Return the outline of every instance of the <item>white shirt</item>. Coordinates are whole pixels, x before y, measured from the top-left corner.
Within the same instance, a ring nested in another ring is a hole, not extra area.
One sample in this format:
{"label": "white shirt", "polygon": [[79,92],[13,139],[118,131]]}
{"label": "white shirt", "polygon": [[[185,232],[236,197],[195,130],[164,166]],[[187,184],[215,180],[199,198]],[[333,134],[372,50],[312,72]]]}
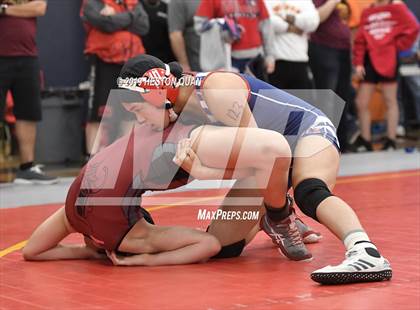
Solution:
{"label": "white shirt", "polygon": [[[276,60],[281,60],[301,62],[306,62],[309,60],[308,55],[308,34],[316,30],[320,21],[318,12],[313,3],[312,0],[264,0],[270,14],[270,19],[274,33],[274,41],[273,45],[274,51],[274,56]],[[295,15],[295,20],[294,25],[303,31],[304,33],[300,35],[293,33],[287,32],[289,25],[285,20],[285,19],[288,14]]]}

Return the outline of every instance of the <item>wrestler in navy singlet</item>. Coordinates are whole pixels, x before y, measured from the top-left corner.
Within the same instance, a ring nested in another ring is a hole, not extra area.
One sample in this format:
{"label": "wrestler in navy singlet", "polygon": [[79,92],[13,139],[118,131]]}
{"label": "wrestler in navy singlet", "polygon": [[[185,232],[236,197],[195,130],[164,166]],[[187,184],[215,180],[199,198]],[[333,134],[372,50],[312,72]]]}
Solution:
{"label": "wrestler in navy singlet", "polygon": [[[265,82],[246,74],[240,74],[247,84],[250,90],[248,101],[249,106],[259,128],[272,130],[281,133],[287,140],[292,150],[296,147],[298,139],[310,135],[320,135],[332,142],[335,147],[339,150],[339,143],[336,134],[336,129],[332,123],[321,110],[300,99]],[[202,110],[206,113],[210,123],[219,124],[212,114],[207,104],[204,99],[201,88],[205,80],[211,73],[205,72],[196,74],[196,93],[201,105]]]}

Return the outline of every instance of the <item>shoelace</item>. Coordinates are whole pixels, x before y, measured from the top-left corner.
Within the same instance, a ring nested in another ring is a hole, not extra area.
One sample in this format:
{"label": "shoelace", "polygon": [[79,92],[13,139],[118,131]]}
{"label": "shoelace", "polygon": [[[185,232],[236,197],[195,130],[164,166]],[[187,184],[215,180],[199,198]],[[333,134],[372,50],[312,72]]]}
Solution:
{"label": "shoelace", "polygon": [[[275,225],[277,227],[283,230],[285,230],[285,228],[288,232],[288,236],[290,236],[293,245],[299,245],[303,244],[303,240],[302,239],[299,231],[294,221],[290,221],[290,223],[279,223]],[[280,233],[280,234],[283,238],[286,237],[285,235]]]}
{"label": "shoelace", "polygon": [[292,239],[294,245],[302,245],[303,243],[303,241],[300,233],[295,222],[296,221],[291,221],[291,222],[289,225],[291,233]]}
{"label": "shoelace", "polygon": [[45,174],[43,170],[42,172],[41,168],[44,166],[42,165],[34,165],[34,166],[30,168],[30,170],[36,173],[44,175]]}

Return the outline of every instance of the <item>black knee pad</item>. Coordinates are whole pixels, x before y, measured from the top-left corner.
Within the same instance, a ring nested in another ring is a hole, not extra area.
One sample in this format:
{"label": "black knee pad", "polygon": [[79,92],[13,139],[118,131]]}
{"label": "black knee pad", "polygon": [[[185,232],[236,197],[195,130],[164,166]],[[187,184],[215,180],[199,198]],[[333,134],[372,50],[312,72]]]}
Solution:
{"label": "black knee pad", "polygon": [[219,253],[212,257],[213,258],[229,258],[238,257],[242,252],[246,244],[245,238],[235,243],[229,245],[223,246],[219,252]]}
{"label": "black knee pad", "polygon": [[314,178],[309,178],[311,179],[306,179],[299,183],[294,190],[294,198],[299,209],[306,215],[318,221],[316,214],[316,210],[322,201],[331,196],[333,196],[327,186],[322,180]]}

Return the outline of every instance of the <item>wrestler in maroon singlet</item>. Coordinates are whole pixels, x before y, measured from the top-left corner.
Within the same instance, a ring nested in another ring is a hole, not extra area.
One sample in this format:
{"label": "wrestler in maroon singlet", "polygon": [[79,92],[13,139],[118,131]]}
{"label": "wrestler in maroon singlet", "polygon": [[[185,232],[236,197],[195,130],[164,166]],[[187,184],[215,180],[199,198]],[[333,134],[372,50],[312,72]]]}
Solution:
{"label": "wrestler in maroon singlet", "polygon": [[136,125],[131,133],[121,138],[95,155],[82,170],[69,189],[65,205],[66,215],[72,227],[93,241],[96,246],[108,250],[117,250],[121,242],[136,222],[144,217],[148,222],[154,223],[148,212],[140,206],[140,197],[147,190],[157,189],[162,190],[178,187],[187,183],[189,175],[171,161],[175,155],[177,142],[182,139],[188,138],[191,132],[197,126],[187,125],[178,122],[161,132],[155,131],[146,125]]}

